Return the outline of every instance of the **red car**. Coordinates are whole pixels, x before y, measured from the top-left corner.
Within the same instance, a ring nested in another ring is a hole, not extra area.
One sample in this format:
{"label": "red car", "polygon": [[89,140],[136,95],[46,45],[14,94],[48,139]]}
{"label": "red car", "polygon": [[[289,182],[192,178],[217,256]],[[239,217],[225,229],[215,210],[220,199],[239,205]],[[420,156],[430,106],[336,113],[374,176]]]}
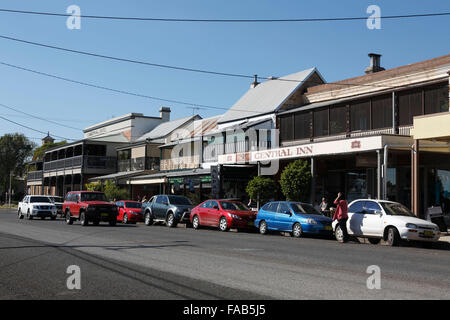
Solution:
{"label": "red car", "polygon": [[116,205],[109,202],[103,192],[85,191],[75,191],[67,193],[67,194],[62,207],[65,217],[66,223],[70,225],[76,220],[79,220],[82,226],[87,226],[91,222],[95,225],[99,225],[100,221],[107,222],[112,226],[116,226],[118,210]]}
{"label": "red car", "polygon": [[133,223],[140,222],[144,221],[143,217],[142,208],[142,203],[137,201],[133,201],[124,200],[120,201],[115,202],[117,207],[118,207],[119,213],[117,217],[117,221],[126,224],[130,222]]}
{"label": "red car", "polygon": [[207,200],[191,210],[190,218],[193,228],[197,229],[201,226],[210,226],[217,227],[222,231],[226,231],[232,228],[241,229],[245,229],[253,227],[256,216],[256,212],[252,211],[241,202],[228,200]]}

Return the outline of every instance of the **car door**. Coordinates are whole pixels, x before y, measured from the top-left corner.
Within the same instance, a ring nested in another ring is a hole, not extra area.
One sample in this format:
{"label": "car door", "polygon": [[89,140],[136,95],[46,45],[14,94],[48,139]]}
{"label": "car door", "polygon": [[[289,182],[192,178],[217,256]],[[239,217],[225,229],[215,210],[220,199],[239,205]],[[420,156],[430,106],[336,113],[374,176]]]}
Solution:
{"label": "car door", "polygon": [[292,219],[291,218],[291,210],[288,204],[283,202],[280,202],[277,209],[276,216],[276,222],[275,224],[277,229],[281,231],[291,230]]}
{"label": "car door", "polygon": [[383,211],[377,202],[373,201],[366,201],[364,205],[364,214],[362,224],[362,231],[363,235],[374,236],[382,236],[382,215],[378,214]]}
{"label": "car door", "polygon": [[73,205],[72,203],[73,211],[71,208],[71,215],[75,217],[79,217],[79,215],[81,204],[81,197],[80,193],[74,193],[73,196]]}
{"label": "car door", "polygon": [[162,204],[164,200],[163,196],[161,195],[159,196],[157,196],[152,206],[152,213],[154,218],[157,219],[161,219],[161,216]]}
{"label": "car door", "polygon": [[212,203],[209,199],[208,201],[206,201],[197,208],[197,210],[196,210],[199,217],[200,222],[202,225],[206,225],[208,224],[208,220],[209,208],[212,207]]}
{"label": "car door", "polygon": [[271,202],[267,209],[267,215],[265,220],[267,224],[268,228],[276,230],[278,229],[277,218],[276,214],[279,203],[280,202]]}
{"label": "car door", "polygon": [[217,201],[212,201],[210,206],[212,207],[208,208],[208,219],[209,223],[208,224],[212,226],[218,226],[219,222],[219,219],[221,215],[221,212],[219,204]]}
{"label": "car door", "polygon": [[347,230],[349,234],[354,235],[362,235],[362,224],[364,217],[364,205],[365,201],[357,201],[352,203],[353,204],[349,206],[348,210],[348,214],[349,218],[347,222]]}

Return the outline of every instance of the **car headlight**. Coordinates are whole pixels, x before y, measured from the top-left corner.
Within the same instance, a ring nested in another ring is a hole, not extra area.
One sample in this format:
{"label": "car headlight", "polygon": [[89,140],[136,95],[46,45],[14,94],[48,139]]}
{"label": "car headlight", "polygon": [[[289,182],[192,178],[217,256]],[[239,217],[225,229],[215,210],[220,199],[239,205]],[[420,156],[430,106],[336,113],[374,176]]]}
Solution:
{"label": "car headlight", "polygon": [[232,218],[236,219],[240,219],[240,217],[234,214],[228,213],[228,215]]}
{"label": "car headlight", "polygon": [[418,227],[416,224],[408,223],[406,224],[406,228],[411,229],[417,229]]}
{"label": "car headlight", "polygon": [[310,224],[318,224],[316,223],[318,222],[313,219],[307,219],[307,223]]}

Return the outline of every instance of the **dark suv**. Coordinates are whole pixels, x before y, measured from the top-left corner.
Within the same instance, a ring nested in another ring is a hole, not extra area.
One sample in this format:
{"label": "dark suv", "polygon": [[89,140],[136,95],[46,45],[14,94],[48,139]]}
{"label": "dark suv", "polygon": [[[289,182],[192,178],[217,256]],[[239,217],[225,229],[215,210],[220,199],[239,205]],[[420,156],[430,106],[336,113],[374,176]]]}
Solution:
{"label": "dark suv", "polygon": [[91,221],[94,225],[98,225],[101,222],[107,222],[112,226],[116,225],[118,210],[117,206],[114,204],[109,202],[103,192],[85,191],[76,191],[67,193],[63,206],[63,211],[65,215],[66,224],[73,224],[73,221],[79,220],[82,226],[87,226]]}
{"label": "dark suv", "polygon": [[168,227],[175,227],[179,223],[185,223],[189,224],[190,214],[191,209],[194,207],[191,201],[187,197],[175,195],[158,195],[152,197],[149,201],[142,204],[142,210],[144,213],[144,221],[147,226],[152,224],[156,221],[160,221],[165,222]]}

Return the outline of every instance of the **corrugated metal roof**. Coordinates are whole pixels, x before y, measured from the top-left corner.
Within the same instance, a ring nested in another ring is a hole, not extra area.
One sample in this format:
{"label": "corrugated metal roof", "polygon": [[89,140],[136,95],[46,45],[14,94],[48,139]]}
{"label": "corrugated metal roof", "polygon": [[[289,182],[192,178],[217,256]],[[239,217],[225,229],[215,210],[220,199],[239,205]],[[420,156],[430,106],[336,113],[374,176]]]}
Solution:
{"label": "corrugated metal roof", "polygon": [[151,140],[156,139],[162,138],[167,136],[176,129],[178,128],[190,120],[194,119],[195,118],[202,118],[198,115],[192,115],[194,116],[190,116],[162,123],[149,132],[143,135],[135,141],[143,141],[147,139]]}
{"label": "corrugated metal roof", "polygon": [[281,81],[276,79],[272,80],[268,80],[247,91],[247,93],[242,97],[220,118],[219,123],[234,121],[274,112],[307,80],[316,71],[316,67],[282,77],[278,79],[289,80],[296,80],[294,81]]}

